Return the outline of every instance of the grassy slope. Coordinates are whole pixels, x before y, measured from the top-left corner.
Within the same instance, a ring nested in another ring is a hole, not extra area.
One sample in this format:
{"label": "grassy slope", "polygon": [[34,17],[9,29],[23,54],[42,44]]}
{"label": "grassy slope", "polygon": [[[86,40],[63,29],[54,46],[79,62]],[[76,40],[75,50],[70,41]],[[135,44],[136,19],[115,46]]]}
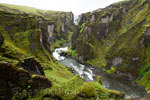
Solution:
{"label": "grassy slope", "polygon": [[31,15],[35,15],[42,16],[46,14],[50,14],[51,16],[52,17],[60,14],[64,12],[60,11],[58,11],[46,10],[36,9],[36,8],[24,6],[14,5],[1,3],[0,5],[1,7],[0,6],[0,11],[4,11],[16,14],[22,14],[26,13]]}

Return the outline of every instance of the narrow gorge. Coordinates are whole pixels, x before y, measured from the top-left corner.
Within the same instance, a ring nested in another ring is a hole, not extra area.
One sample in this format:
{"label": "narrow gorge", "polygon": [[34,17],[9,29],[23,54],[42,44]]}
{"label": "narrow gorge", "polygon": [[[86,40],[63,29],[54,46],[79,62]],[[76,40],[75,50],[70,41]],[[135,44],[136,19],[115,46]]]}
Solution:
{"label": "narrow gorge", "polygon": [[[91,12],[83,13],[79,15],[78,19],[74,19],[74,14],[71,12],[58,11],[46,10],[42,10],[30,7],[6,4],[0,4],[0,100],[150,100],[150,9],[150,0],[125,0],[110,5],[104,8],[100,8]],[[75,24],[74,20],[78,21]]]}

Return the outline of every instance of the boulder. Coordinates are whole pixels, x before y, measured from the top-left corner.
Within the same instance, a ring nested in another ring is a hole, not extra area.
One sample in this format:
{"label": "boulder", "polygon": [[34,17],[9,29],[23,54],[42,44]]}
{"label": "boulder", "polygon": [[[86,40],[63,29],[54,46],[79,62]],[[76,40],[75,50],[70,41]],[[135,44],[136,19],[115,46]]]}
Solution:
{"label": "boulder", "polygon": [[41,63],[37,62],[34,58],[27,58],[29,59],[25,59],[24,62],[20,62],[18,65],[22,67],[26,70],[30,72],[31,74],[44,75],[44,73],[43,69],[40,64]]}
{"label": "boulder", "polygon": [[12,100],[12,98],[14,98],[18,100],[25,100],[29,97],[27,96],[32,96],[36,94],[39,91],[43,89],[48,88],[52,86],[51,82],[46,78],[42,76],[35,76],[34,74],[34,77],[27,71],[22,68],[20,68],[10,65],[7,63],[0,63],[0,100]]}
{"label": "boulder", "polygon": [[53,34],[55,29],[55,25],[53,24],[49,24],[47,30],[48,28],[48,33],[50,38],[52,39],[53,38]]}
{"label": "boulder", "polygon": [[36,75],[32,75],[32,79],[33,81],[31,87],[33,88],[31,89],[35,91],[33,91],[34,93],[33,94],[38,92],[39,91],[48,87],[51,87],[52,85],[52,83],[46,78],[42,76],[37,75],[36,77]]}
{"label": "boulder", "polygon": [[115,57],[112,61],[113,66],[118,66],[116,65],[122,64],[123,59],[120,57]]}
{"label": "boulder", "polygon": [[112,12],[111,16],[106,16],[102,18],[101,17],[100,23],[104,23],[102,24],[106,23],[104,24],[109,23],[113,20],[113,18],[114,16]]}
{"label": "boulder", "polygon": [[90,19],[90,22],[94,22],[95,20],[95,16],[94,13]]}

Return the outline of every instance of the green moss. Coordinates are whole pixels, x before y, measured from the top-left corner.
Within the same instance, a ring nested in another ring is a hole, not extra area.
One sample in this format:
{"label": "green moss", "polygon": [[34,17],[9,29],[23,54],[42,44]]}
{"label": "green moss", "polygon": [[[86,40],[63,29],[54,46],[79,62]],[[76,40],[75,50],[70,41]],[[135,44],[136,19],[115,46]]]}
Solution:
{"label": "green moss", "polygon": [[[17,33],[14,35],[14,39],[16,40],[14,40],[17,46],[23,49],[29,50],[30,48],[30,43],[29,39],[28,30],[27,32]],[[29,52],[29,51],[28,50],[28,52]]]}
{"label": "green moss", "polygon": [[51,47],[51,51],[52,51],[56,48],[61,47],[62,44],[66,42],[66,41],[62,39],[63,40],[57,40],[53,43],[52,43]]}
{"label": "green moss", "polygon": [[80,28],[80,33],[82,33],[86,24],[87,23],[83,23]]}
{"label": "green moss", "polygon": [[20,100],[24,98],[27,98],[28,93],[27,95],[27,90],[23,90],[21,93],[17,92],[12,99],[13,100],[19,100],[20,98]]}
{"label": "green moss", "polygon": [[102,85],[96,82],[91,82],[85,83],[77,74],[76,76],[69,80],[70,81],[65,82],[60,85],[54,85],[51,89],[49,88],[45,90],[40,91],[37,97],[44,99],[47,99],[42,97],[46,96],[45,95],[52,99],[53,98],[54,100],[54,97],[58,97],[62,99],[63,100],[72,100],[76,98],[76,99],[83,98],[78,96],[80,95],[78,94],[85,94],[86,98],[91,100],[93,97],[99,99],[103,99],[105,98],[115,100],[123,100],[123,97],[124,93],[114,90],[105,89]]}
{"label": "green moss", "polygon": [[147,93],[150,89],[150,76],[149,78],[150,72],[150,41],[148,41],[148,47],[146,49],[146,58],[144,62],[142,63],[146,64],[142,67],[141,67],[139,75],[139,78],[142,78],[138,80],[138,83],[143,86],[144,86],[147,91]]}
{"label": "green moss", "polygon": [[103,100],[107,99],[105,100],[110,99],[121,100],[122,98],[121,97],[117,97],[118,94],[118,96],[122,96],[125,94],[115,90],[110,90],[105,88],[100,84],[96,82],[90,82],[86,84],[84,84],[84,86],[80,88],[80,93],[83,93],[87,95],[87,97],[93,97],[94,96],[98,99],[105,99]]}
{"label": "green moss", "polygon": [[87,84],[86,83],[83,87],[79,88],[81,89],[80,92],[87,95],[88,97],[92,97],[95,96],[95,89],[92,82],[91,82]]}
{"label": "green moss", "polygon": [[67,52],[67,53],[73,57],[77,58],[75,57],[77,57],[76,50],[72,50],[72,48],[70,46]]}
{"label": "green moss", "polygon": [[26,52],[23,50],[17,47],[10,42],[4,42],[4,44],[2,44],[1,49],[1,50],[5,51],[0,53],[0,54],[5,57],[6,56],[8,58],[13,59],[20,60],[20,57],[23,59]]}
{"label": "green moss", "polygon": [[[47,78],[53,81],[54,83],[59,84],[67,81],[67,80],[72,78],[74,76],[64,67],[62,68],[61,68],[50,70],[46,70],[44,71]],[[58,65],[57,65],[56,67],[62,67]],[[63,71],[60,71],[61,70]]]}
{"label": "green moss", "polygon": [[64,100],[68,99],[66,100],[71,100],[75,97],[76,93],[76,91],[78,88],[79,87],[83,85],[84,83],[84,82],[78,75],[76,76],[71,79],[60,84],[59,82],[59,85],[54,84],[52,88],[50,90],[49,88],[40,92],[37,96],[38,97],[42,98],[45,96],[43,95],[48,95],[51,97],[48,97],[52,99],[52,97],[59,97],[63,99]]}
{"label": "green moss", "polygon": [[22,14],[26,13],[30,14],[31,17],[33,15],[44,16],[44,14],[50,14],[51,16],[55,16],[60,14],[64,12],[58,11],[44,10],[38,9],[31,7],[23,6],[8,4],[1,3],[0,6],[2,6],[0,9],[0,11],[10,12],[11,13],[18,14]]}

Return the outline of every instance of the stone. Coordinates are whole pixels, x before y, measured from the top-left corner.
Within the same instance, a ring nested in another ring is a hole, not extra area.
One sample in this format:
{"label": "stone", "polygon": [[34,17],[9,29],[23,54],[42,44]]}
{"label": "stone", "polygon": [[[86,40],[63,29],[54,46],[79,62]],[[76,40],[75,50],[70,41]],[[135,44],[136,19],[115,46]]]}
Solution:
{"label": "stone", "polygon": [[120,57],[115,57],[112,61],[113,66],[118,66],[116,65],[122,64],[123,59]]}
{"label": "stone", "polygon": [[104,23],[108,23],[109,21],[109,16],[108,16],[101,18],[101,21],[99,22]]}
{"label": "stone", "polygon": [[77,20],[77,23],[80,25],[85,22],[87,18],[86,17],[84,14],[83,14],[79,15],[79,16]]}
{"label": "stone", "polygon": [[135,57],[137,58],[133,58],[133,61],[136,61],[140,59],[139,57]]}
{"label": "stone", "polygon": [[145,38],[148,40],[150,40],[150,28],[148,28],[145,34]]}
{"label": "stone", "polygon": [[12,95],[13,95],[19,91],[19,88],[16,87],[20,87],[21,89],[25,89],[28,84],[28,81],[30,77],[30,74],[27,72],[23,70],[15,68],[16,67],[13,67],[10,65],[4,63],[0,63],[0,86],[1,84],[0,91],[0,100],[11,100]]}
{"label": "stone", "polygon": [[40,42],[49,53],[50,51],[50,46],[53,40],[53,35],[55,28],[55,26],[53,22],[47,21],[43,21],[41,22],[40,22],[39,26],[41,30],[40,37]]}
{"label": "stone", "polygon": [[70,18],[73,23],[74,21],[74,16],[72,12],[70,14]]}
{"label": "stone", "polygon": [[2,45],[4,41],[4,36],[3,38],[1,31],[0,34],[0,47]]}
{"label": "stone", "polygon": [[82,13],[80,16],[79,14],[77,21],[78,23],[81,22],[82,18]]}
{"label": "stone", "polygon": [[110,19],[109,18],[109,22],[112,22],[113,20],[113,18],[114,16],[112,12]]}
{"label": "stone", "polygon": [[90,22],[94,22],[95,20],[95,15],[93,14],[90,20]]}
{"label": "stone", "polygon": [[86,34],[86,40],[87,42],[90,37],[91,32],[91,28],[86,26],[84,29],[84,31]]}
{"label": "stone", "polygon": [[15,66],[13,66],[7,63],[0,63],[0,100],[12,100],[13,96],[21,93],[25,92],[25,94],[23,98],[22,99],[22,95],[18,98],[16,99],[19,100],[27,100],[28,96],[32,96],[36,94],[39,91],[46,88],[50,88],[52,86],[51,81],[50,81],[46,78],[42,76],[37,75],[36,77],[36,74],[33,78],[33,75],[32,75],[27,71],[22,68],[19,67],[19,68]]}
{"label": "stone", "polygon": [[33,79],[32,77],[33,82],[31,86],[34,91],[33,90],[34,93],[38,92],[38,91],[52,86],[52,83],[46,78],[42,76],[33,76]]}
{"label": "stone", "polygon": [[61,31],[64,32],[66,32],[65,28],[65,24],[63,22],[61,26]]}
{"label": "stone", "polygon": [[84,59],[83,56],[78,56],[78,60],[82,63],[84,63]]}
{"label": "stone", "polygon": [[33,52],[35,49],[35,44],[34,40],[35,34],[31,34],[31,43],[30,47]]}
{"label": "stone", "polygon": [[99,74],[97,77],[96,75],[96,81],[101,84],[102,84],[101,77]]}
{"label": "stone", "polygon": [[109,47],[110,43],[108,42],[106,42],[106,46]]}
{"label": "stone", "polygon": [[127,8],[123,8],[123,13],[127,13],[128,12]]}
{"label": "stone", "polygon": [[102,18],[101,17],[100,23],[103,23],[104,24],[112,22],[114,14],[113,16],[113,12],[111,15],[112,16],[106,16]]}
{"label": "stone", "polygon": [[49,36],[51,39],[53,36],[54,31],[55,27],[54,24],[48,25],[48,28],[47,28]]}
{"label": "stone", "polygon": [[44,73],[43,69],[40,64],[41,63],[37,62],[34,58],[27,58],[29,59],[25,59],[24,62],[20,62],[18,65],[22,67],[26,70],[30,72],[31,74],[44,75]]}

